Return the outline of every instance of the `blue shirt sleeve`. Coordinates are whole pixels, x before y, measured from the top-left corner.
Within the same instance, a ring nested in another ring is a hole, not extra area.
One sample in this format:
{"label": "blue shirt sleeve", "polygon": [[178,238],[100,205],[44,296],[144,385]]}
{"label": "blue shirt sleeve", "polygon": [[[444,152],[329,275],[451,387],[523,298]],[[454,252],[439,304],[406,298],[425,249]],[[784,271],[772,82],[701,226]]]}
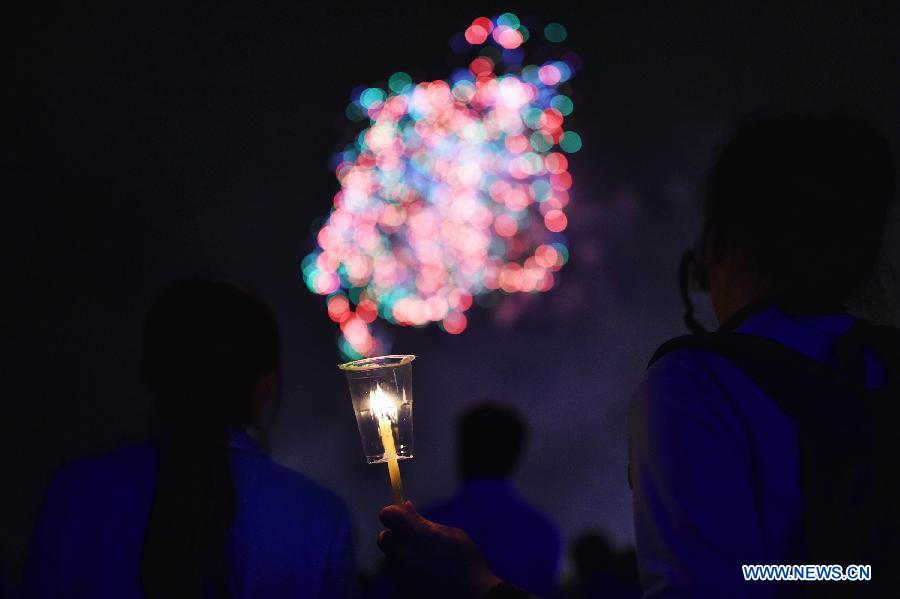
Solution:
{"label": "blue shirt sleeve", "polygon": [[680,350],[664,356],[651,367],[633,397],[629,411],[629,475],[633,490],[633,505],[637,552],[645,598],[704,597],[770,597],[771,590],[764,582],[744,582],[740,564],[764,563],[763,533],[755,505],[752,478],[752,455],[748,433],[724,388],[709,369],[703,352]]}

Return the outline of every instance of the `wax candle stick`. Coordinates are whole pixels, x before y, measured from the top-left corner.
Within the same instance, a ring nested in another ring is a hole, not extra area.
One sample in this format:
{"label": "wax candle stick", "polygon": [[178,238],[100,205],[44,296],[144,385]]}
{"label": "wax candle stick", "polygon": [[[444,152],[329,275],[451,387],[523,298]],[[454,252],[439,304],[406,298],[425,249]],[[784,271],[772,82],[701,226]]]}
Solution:
{"label": "wax candle stick", "polygon": [[404,500],[398,460],[395,447],[390,419],[386,418],[379,418],[379,425],[380,434],[384,448],[384,456],[387,461],[388,469],[395,501],[397,505],[403,504]]}
{"label": "wax candle stick", "polygon": [[369,399],[369,404],[373,415],[378,418],[378,426],[383,448],[383,458],[387,462],[390,479],[396,505],[402,505],[404,501],[399,465],[393,433],[392,420],[397,418],[397,409],[394,401],[384,392],[380,386],[376,386]]}

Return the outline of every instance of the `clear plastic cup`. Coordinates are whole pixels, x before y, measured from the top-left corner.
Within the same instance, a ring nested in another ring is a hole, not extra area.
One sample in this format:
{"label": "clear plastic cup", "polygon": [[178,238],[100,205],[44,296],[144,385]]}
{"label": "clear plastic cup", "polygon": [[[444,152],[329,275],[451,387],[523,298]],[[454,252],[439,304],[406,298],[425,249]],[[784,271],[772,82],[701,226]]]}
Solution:
{"label": "clear plastic cup", "polygon": [[413,355],[390,355],[362,359],[339,365],[348,380],[350,393],[366,460],[370,464],[388,462],[392,459],[400,460],[413,458],[412,367]]}

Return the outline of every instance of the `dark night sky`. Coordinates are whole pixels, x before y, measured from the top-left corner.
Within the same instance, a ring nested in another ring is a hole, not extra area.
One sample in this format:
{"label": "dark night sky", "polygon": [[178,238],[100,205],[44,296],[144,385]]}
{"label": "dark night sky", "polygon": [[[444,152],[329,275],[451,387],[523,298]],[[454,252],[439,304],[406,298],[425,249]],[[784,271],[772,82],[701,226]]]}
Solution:
{"label": "dark night sky", "polygon": [[[6,262],[5,360],[7,386],[0,521],[2,549],[12,562],[21,559],[41,493],[54,469],[64,461],[145,436],[150,407],[137,379],[141,317],[155,294],[176,276],[217,272],[248,282],[268,297],[284,326],[286,383],[281,415],[273,434],[274,457],[338,490],[357,515],[361,561],[367,567],[373,558],[374,513],[390,497],[385,471],[364,464],[334,342],[336,333],[320,298],[308,293],[298,275],[299,258],[309,249],[309,224],[328,210],[336,183],[325,162],[341,142],[343,111],[351,89],[403,69],[421,78],[441,78],[458,64],[446,41],[473,18],[499,7],[563,22],[586,67],[576,76],[574,125],[586,143],[571,165],[575,180],[568,233],[573,254],[558,287],[543,297],[507,298],[493,311],[475,309],[467,332],[455,338],[434,329],[397,331],[395,350],[421,355],[415,366],[417,458],[403,467],[409,495],[423,505],[451,491],[454,483],[450,422],[462,408],[488,396],[518,405],[531,420],[532,444],[516,482],[571,535],[587,527],[605,528],[618,543],[630,542],[630,498],[625,478],[624,405],[654,347],[682,330],[674,276],[678,254],[699,232],[696,187],[711,150],[734,116],[762,105],[849,111],[867,116],[900,146],[900,20],[895,2],[797,3],[638,2],[545,3],[547,8],[441,2],[357,4],[334,1],[320,4],[289,3],[203,8],[59,3],[5,18],[7,148],[3,155]],[[896,233],[890,244],[892,258],[900,255]]]}

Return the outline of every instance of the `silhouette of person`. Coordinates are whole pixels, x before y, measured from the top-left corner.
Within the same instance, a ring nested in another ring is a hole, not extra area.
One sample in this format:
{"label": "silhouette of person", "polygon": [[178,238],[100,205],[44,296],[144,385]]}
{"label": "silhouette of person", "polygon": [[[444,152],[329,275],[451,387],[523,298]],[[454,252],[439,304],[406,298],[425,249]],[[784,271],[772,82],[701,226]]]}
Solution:
{"label": "silhouette of person", "polygon": [[530,504],[517,493],[510,480],[526,443],[526,431],[520,416],[509,407],[487,404],[470,410],[463,414],[458,423],[458,463],[462,484],[457,494],[450,499],[423,511],[424,516],[438,523],[463,529],[475,541],[496,573],[512,583],[546,597],[552,597],[557,593],[558,575],[562,549],[561,537],[556,527],[548,517]]}
{"label": "silhouette of person", "polygon": [[349,513],[340,498],[299,474],[273,463],[261,450],[257,441],[263,412],[277,393],[280,379],[279,334],[274,315],[258,296],[232,283],[215,280],[193,279],[177,283],[161,295],[147,314],[144,332],[143,373],[154,400],[160,430],[157,440],[65,465],[51,481],[39,516],[25,572],[25,597],[225,597],[343,597],[349,594],[353,568]]}
{"label": "silhouette of person", "polygon": [[[864,389],[883,387],[889,360],[865,345],[863,330],[870,327],[846,313],[845,304],[874,274],[895,189],[895,168],[888,142],[868,125],[852,118],[783,115],[750,119],[721,147],[707,178],[704,205],[705,218],[702,260],[720,327],[717,333],[674,340],[660,349],[631,402],[629,422],[630,466],[637,551],[645,597],[694,596],[769,596],[774,590],[762,583],[743,580],[742,564],[866,563],[837,561],[834,551],[819,560],[813,558],[826,542],[809,538],[819,525],[811,519],[830,508],[825,537],[840,538],[837,521],[853,519],[876,476],[862,471],[863,463],[881,462],[887,454],[862,457],[854,464],[830,462],[828,445],[850,457],[854,443],[847,434],[859,423],[859,431],[872,427],[853,416],[865,409]],[[858,472],[854,492],[859,502],[829,508],[828,495],[842,495],[840,479],[825,481],[826,490],[811,482],[816,470]],[[846,372],[839,349],[857,335],[859,374]],[[852,375],[859,383],[847,397],[827,397]],[[860,560],[879,543],[872,539],[846,559]],[[865,591],[858,582],[843,589],[854,596]]]}
{"label": "silhouette of person", "polygon": [[[638,564],[645,597],[769,597],[816,590],[861,596],[876,589],[878,574],[872,573],[872,584],[847,582],[776,586],[743,580],[742,564],[866,564],[881,559],[881,580],[894,581],[900,531],[896,510],[898,453],[891,423],[896,423],[900,384],[900,341],[896,330],[874,327],[846,313],[844,305],[873,276],[896,186],[896,168],[890,147],[882,136],[865,123],[850,118],[786,115],[749,120],[720,150],[707,179],[702,258],[720,328],[715,334],[688,336],[660,347],[634,397],[629,410],[629,453]],[[427,521],[409,504],[383,508],[380,516],[387,529],[378,534],[379,545],[412,585],[456,597],[526,596],[496,575],[464,532]]]}
{"label": "silhouette of person", "polygon": [[641,596],[640,587],[636,580],[636,566],[633,551],[614,552],[605,536],[598,531],[589,531],[578,536],[573,544],[574,579],[567,594],[570,599],[634,599]]}

